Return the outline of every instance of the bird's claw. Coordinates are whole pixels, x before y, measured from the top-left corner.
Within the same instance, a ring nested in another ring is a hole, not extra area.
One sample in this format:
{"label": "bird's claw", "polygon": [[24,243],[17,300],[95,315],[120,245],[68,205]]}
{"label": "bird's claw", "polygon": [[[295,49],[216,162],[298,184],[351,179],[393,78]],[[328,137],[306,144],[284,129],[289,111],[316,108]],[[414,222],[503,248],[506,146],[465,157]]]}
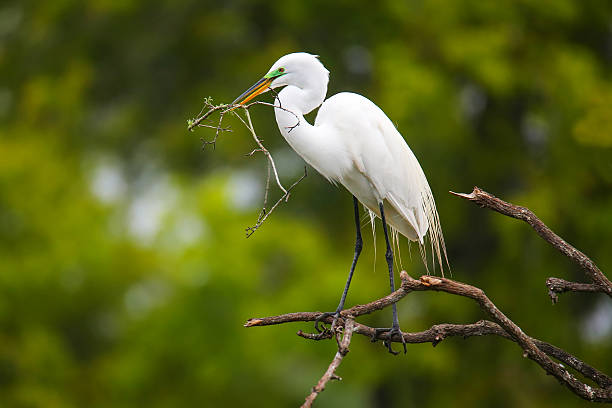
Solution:
{"label": "bird's claw", "polygon": [[336,311],[337,312],[328,312],[322,313],[315,321],[315,325],[314,323],[315,330],[319,333],[323,333],[327,330],[328,330],[323,324],[322,320],[333,316],[333,319],[332,324],[329,330],[333,331],[336,327],[337,321],[340,316],[340,312]]}
{"label": "bird's claw", "polygon": [[386,339],[383,340],[383,345],[387,348],[389,353],[396,355],[400,353],[395,351],[392,348],[393,337],[397,335],[401,340],[405,355],[407,352],[407,348],[405,340],[399,326],[395,326],[391,328],[374,328],[375,331],[371,338],[371,342],[376,342],[380,334],[387,333]]}

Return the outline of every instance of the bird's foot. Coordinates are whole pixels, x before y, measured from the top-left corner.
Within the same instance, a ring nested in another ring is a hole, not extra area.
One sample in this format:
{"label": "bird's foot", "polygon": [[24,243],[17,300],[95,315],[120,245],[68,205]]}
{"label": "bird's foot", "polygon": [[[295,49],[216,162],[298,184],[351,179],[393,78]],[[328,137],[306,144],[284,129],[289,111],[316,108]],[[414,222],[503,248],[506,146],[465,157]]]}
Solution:
{"label": "bird's foot", "polygon": [[401,331],[398,324],[396,327],[395,325],[391,328],[374,328],[375,332],[371,338],[371,342],[376,342],[380,334],[387,333],[386,339],[383,340],[383,345],[387,348],[389,353],[396,355],[400,353],[395,351],[392,348],[392,344],[394,337],[398,342],[401,341],[404,350],[404,354],[408,353],[405,340]]}
{"label": "bird's foot", "polygon": [[[327,312],[323,313],[316,319],[314,324],[315,330],[319,333],[324,333],[328,330],[332,332],[336,329],[337,321],[340,316],[340,311],[335,312]],[[322,321],[327,318],[333,316],[332,323],[330,329],[327,329],[324,325]]]}

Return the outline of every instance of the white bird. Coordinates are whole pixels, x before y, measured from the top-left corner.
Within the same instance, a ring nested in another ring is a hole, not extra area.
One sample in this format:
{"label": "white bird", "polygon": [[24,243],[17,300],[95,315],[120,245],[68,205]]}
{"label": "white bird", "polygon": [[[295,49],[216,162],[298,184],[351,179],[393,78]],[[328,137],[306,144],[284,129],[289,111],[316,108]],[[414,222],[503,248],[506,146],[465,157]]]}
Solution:
{"label": "white bird", "polygon": [[[418,242],[425,263],[425,239],[428,234],[433,256],[437,259],[442,271],[442,255],[446,260],[446,250],[434,199],[426,178],[415,156],[391,121],[379,107],[368,99],[358,94],[346,92],[339,93],[325,100],[329,78],[329,72],[315,55],[300,52],[286,55],[275,62],[265,76],[235,100],[234,104],[243,105],[258,95],[271,89],[284,87],[275,98],[275,115],[280,132],[289,144],[304,160],[332,183],[341,183],[353,196],[356,228],[357,232],[354,258],[340,302],[335,312],[323,314],[319,320],[328,316],[334,316],[333,327],[343,307],[358,257],[362,248],[359,216],[358,201],[368,208],[373,221],[375,216],[381,217],[387,246],[386,257],[388,266],[391,292],[395,290],[393,270],[393,253],[386,224],[410,240]],[[393,324],[391,328],[377,329],[377,334],[388,333],[385,345],[391,353],[396,354],[391,347],[392,340],[401,341],[406,353],[406,345],[401,333],[395,304],[393,304]],[[302,117],[320,106],[313,126]]]}

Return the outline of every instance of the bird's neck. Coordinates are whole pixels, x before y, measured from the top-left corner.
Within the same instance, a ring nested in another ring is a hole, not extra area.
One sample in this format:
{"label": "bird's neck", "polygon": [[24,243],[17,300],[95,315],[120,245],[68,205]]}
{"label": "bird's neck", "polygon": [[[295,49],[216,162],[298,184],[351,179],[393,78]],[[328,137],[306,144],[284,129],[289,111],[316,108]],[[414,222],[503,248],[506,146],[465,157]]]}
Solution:
{"label": "bird's neck", "polygon": [[314,126],[307,122],[303,115],[310,112],[317,107],[321,105],[325,97],[325,90],[317,92],[314,90],[303,89],[295,86],[286,86],[278,95],[275,102],[275,112],[277,124],[282,135],[293,149],[308,163],[321,172],[317,162],[317,152],[324,141],[321,132],[317,132]]}
{"label": "bird's neck", "polygon": [[276,102],[286,109],[290,109],[303,115],[309,113],[322,104],[325,98],[327,90],[326,86],[322,84],[318,84],[317,86],[308,86],[300,87],[292,85],[285,86],[279,93]]}
{"label": "bird's neck", "polygon": [[275,101],[275,105],[279,107],[275,111],[277,123],[282,134],[287,140],[294,135],[308,130],[311,125],[304,119],[303,115],[310,112],[322,104],[324,100],[326,92],[326,87],[310,87],[302,88],[292,85],[288,85],[280,91]]}

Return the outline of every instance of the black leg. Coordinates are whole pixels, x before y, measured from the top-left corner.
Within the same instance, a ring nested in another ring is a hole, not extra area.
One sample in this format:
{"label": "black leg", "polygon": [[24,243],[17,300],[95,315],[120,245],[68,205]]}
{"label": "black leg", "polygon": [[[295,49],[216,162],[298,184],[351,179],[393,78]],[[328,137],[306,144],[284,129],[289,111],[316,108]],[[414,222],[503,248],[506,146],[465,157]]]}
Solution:
{"label": "black leg", "polygon": [[[385,255],[388,267],[389,274],[390,288],[392,293],[395,289],[394,283],[393,260],[393,253],[390,241],[384,211],[383,204],[382,201],[379,205],[385,238],[386,244],[386,251]],[[407,351],[406,344],[400,330],[396,304],[394,302],[392,306],[393,314],[393,326],[389,329],[376,329],[376,335],[382,332],[388,332],[388,337],[385,343],[390,353],[397,354],[397,352],[393,351],[391,345],[393,336],[398,335],[401,339],[405,354]]]}
{"label": "black leg", "polygon": [[333,328],[335,322],[343,308],[350,285],[357,261],[360,255],[363,245],[360,226],[359,213],[359,201],[353,196],[354,211],[356,231],[356,237],[354,255],[347,281],[338,306],[335,312],[331,312],[323,313],[315,322],[315,329],[320,332],[323,331],[318,327],[321,320],[330,316],[334,316],[334,321],[332,325]]}
{"label": "black leg", "polygon": [[336,312],[339,313],[343,309],[345,301],[352,278],[356,265],[358,259],[362,250],[363,245],[360,226],[359,213],[359,204],[357,199],[353,195],[354,211],[356,231],[356,239],[355,244],[354,255],[349,274],[343,293]]}

